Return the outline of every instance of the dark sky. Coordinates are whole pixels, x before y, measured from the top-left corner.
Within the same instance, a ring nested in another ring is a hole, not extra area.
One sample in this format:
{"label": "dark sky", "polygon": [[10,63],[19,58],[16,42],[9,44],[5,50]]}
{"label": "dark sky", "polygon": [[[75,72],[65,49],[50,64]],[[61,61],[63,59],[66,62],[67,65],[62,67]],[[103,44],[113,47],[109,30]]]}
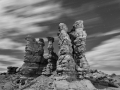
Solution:
{"label": "dark sky", "polygon": [[24,57],[23,59],[25,45],[26,43],[24,39],[28,34],[32,35],[36,38],[40,37],[45,39],[46,43],[45,50],[45,55],[47,52],[47,42],[45,37],[50,36],[52,36],[56,38],[54,45],[56,54],[58,51],[58,47],[57,45],[58,41],[57,37],[58,27],[59,23],[66,23],[70,31],[73,25],[76,20],[82,20],[84,21],[85,31],[87,32],[86,53],[86,57],[91,67],[105,72],[110,74],[113,73],[120,74],[120,16],[120,0],[20,0],[19,2],[16,0],[0,0],[0,72],[6,71],[6,67],[9,66],[18,66],[20,67],[23,63]]}

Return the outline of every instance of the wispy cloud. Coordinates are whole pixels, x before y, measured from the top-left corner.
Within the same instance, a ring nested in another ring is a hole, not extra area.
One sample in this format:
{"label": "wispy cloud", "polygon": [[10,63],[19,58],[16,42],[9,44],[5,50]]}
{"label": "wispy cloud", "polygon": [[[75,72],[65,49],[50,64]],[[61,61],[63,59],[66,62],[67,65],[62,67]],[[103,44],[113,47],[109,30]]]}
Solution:
{"label": "wispy cloud", "polygon": [[0,39],[0,49],[15,49],[21,46],[22,46],[22,44],[17,42],[15,42],[8,38],[4,38],[6,39]]}
{"label": "wispy cloud", "polygon": [[88,38],[97,37],[99,37],[111,35],[120,33],[120,29],[116,29],[108,32],[102,33],[96,33],[88,36]]}
{"label": "wispy cloud", "polygon": [[[63,10],[63,8],[62,10],[61,5],[62,4],[58,3],[51,1],[53,2],[47,2],[49,0],[39,0],[32,2],[34,1],[29,0],[23,1],[25,0],[20,1],[20,2],[16,0],[10,0],[12,1],[6,0],[1,0],[0,3],[0,33],[1,31],[0,35],[1,35],[5,36],[3,35],[13,36],[27,34],[32,33],[41,32],[47,29],[46,26],[41,26],[40,23],[47,21],[54,20],[58,19],[63,13],[60,12]],[[34,4],[38,3],[42,3],[45,2],[47,3],[46,4],[37,6],[37,5]]]}
{"label": "wispy cloud", "polygon": [[86,56],[91,66],[91,67],[99,69],[106,72],[107,71],[109,71],[109,73],[114,73],[112,72],[116,71],[120,72],[120,36],[117,36],[109,40],[107,40],[101,43],[102,44],[92,49],[91,51],[87,52],[86,51]]}
{"label": "wispy cloud", "polygon": [[104,2],[99,1],[98,4],[99,6],[97,7],[102,7],[111,5],[120,4],[120,0],[109,0],[109,2],[107,1],[102,1]]}
{"label": "wispy cloud", "polygon": [[117,30],[113,30],[109,32],[107,32],[103,34],[102,34],[98,36],[103,36],[115,34],[120,33],[120,29],[115,29]]}
{"label": "wispy cloud", "polygon": [[69,15],[73,16],[76,15],[80,15],[85,14],[96,9],[96,4],[94,3],[89,2],[91,3],[86,3],[81,5],[80,7],[76,8],[74,9],[76,10],[71,11]]}
{"label": "wispy cloud", "polygon": [[[3,38],[5,39],[0,39],[0,49],[5,50],[14,50],[12,51],[17,50],[20,52],[24,53],[25,51],[25,44],[14,41],[12,39],[8,38]],[[2,52],[1,51],[1,53],[2,53]]]}
{"label": "wispy cloud", "polygon": [[14,50],[19,50],[23,52],[24,54],[25,50],[25,45],[22,45],[18,47]]}

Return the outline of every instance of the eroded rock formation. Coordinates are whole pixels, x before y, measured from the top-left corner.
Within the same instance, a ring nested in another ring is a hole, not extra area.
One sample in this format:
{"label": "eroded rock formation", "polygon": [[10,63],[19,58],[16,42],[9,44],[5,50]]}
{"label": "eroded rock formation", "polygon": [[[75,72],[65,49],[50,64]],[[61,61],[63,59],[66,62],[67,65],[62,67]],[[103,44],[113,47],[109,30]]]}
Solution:
{"label": "eroded rock formation", "polygon": [[36,41],[34,37],[33,39],[33,37],[28,35],[25,40],[26,40],[27,44],[25,48],[25,52],[26,50],[24,58],[24,63],[20,69],[20,73],[24,75],[31,75],[35,74],[33,75],[37,74],[37,70],[38,71],[40,67],[40,63],[43,63],[44,56],[43,58],[44,51],[43,46],[44,48],[44,40],[43,39],[39,39],[39,42]]}
{"label": "eroded rock formation", "polygon": [[[72,42],[74,53],[73,52],[74,59],[77,65],[81,68],[85,69],[89,69],[90,67],[88,63],[84,53],[85,53],[86,47],[85,48],[86,43],[86,39],[87,35],[85,31],[82,29],[84,29],[83,22],[82,20],[79,20],[75,22],[73,26],[73,29],[72,30],[69,34],[72,40]],[[78,70],[79,72],[79,69]]]}
{"label": "eroded rock formation", "polygon": [[59,41],[59,47],[60,49],[58,53],[59,57],[57,63],[57,72],[61,74],[66,74],[64,75],[71,76],[69,74],[73,75],[73,77],[76,71],[75,70],[75,62],[72,55],[73,49],[72,50],[72,45],[69,35],[67,34],[68,30],[67,26],[63,23],[60,23],[59,26],[59,35],[58,33]]}
{"label": "eroded rock formation", "polygon": [[[4,90],[14,90],[63,90],[119,90],[120,84],[120,83],[115,80],[109,75],[97,70],[90,69],[90,66],[84,54],[86,49],[85,44],[86,46],[86,39],[87,35],[84,29],[83,20],[79,20],[74,23],[72,30],[69,33],[67,27],[64,23],[60,23],[59,25],[58,42],[59,40],[58,47],[59,45],[58,57],[57,55],[54,51],[53,45],[54,39],[53,37],[47,37],[48,41],[48,45],[47,50],[48,48],[48,54],[46,58],[43,56],[44,52],[44,48],[45,44],[43,39],[39,38],[38,42],[31,36],[30,35],[26,37],[26,42],[27,44],[25,50],[25,54],[24,63],[20,69],[19,70],[17,74],[9,77],[9,78],[13,78],[8,80],[11,82],[7,82],[2,88]],[[114,87],[116,88],[110,89],[100,89],[99,87],[100,85],[105,87],[105,88],[110,87]],[[9,69],[8,67],[8,72],[14,74],[12,73],[16,71],[16,69],[12,70],[11,66]],[[32,75],[32,80],[31,78],[25,77],[25,75]],[[38,76],[37,78],[33,77],[33,76],[37,74]]]}
{"label": "eroded rock formation", "polygon": [[52,37],[47,37],[48,41],[48,48],[47,46],[48,50],[48,54],[46,60],[47,58],[47,64],[45,68],[42,73],[43,74],[47,75],[51,75],[53,71],[57,70],[56,69],[56,65],[58,57],[56,53],[54,52],[53,41],[54,43],[54,38]]}

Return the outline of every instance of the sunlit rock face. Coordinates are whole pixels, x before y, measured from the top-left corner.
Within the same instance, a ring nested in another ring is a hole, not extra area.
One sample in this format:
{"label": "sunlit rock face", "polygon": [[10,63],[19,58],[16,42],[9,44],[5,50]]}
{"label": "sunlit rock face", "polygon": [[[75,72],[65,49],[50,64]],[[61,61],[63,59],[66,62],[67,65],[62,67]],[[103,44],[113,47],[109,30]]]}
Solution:
{"label": "sunlit rock face", "polygon": [[67,33],[67,29],[68,30],[66,25],[64,23],[60,23],[59,26],[59,31],[60,31],[58,35],[59,39],[59,45],[60,49],[58,53],[59,57],[57,63],[57,72],[68,76],[69,77],[71,77],[73,74],[73,78],[75,75],[75,71],[76,73],[75,68],[75,62],[72,56],[72,52],[73,52],[72,48],[72,44],[69,36]]}
{"label": "sunlit rock face", "polygon": [[77,65],[78,65],[79,69],[78,67],[78,71],[81,70],[79,68],[83,68],[87,70],[87,69],[91,68],[90,67],[86,58],[84,54],[86,49],[85,44],[86,46],[86,39],[87,35],[85,31],[83,30],[84,28],[83,21],[81,20],[79,20],[75,22],[73,26],[73,28],[69,33],[70,37],[72,41],[72,46],[73,44],[72,48],[73,46],[73,56]]}

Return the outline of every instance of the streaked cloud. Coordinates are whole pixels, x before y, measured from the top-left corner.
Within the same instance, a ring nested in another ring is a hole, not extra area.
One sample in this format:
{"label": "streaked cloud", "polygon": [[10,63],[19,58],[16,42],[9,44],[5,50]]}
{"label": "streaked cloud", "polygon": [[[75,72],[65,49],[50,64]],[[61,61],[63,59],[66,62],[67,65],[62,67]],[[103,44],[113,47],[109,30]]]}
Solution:
{"label": "streaked cloud", "polygon": [[22,45],[18,47],[14,50],[19,50],[23,52],[24,54],[25,50],[25,45]]}
{"label": "streaked cloud", "polygon": [[[63,10],[60,3],[57,3],[52,1],[47,2],[49,0],[38,0],[34,2],[35,1],[29,0],[25,0],[27,1],[21,0],[20,2],[16,0],[10,0],[12,1],[6,0],[1,0],[0,3],[0,35],[5,36],[3,35],[9,36],[13,36],[26,34],[33,33],[41,32],[47,29],[47,26],[41,26],[40,23],[44,22],[58,19],[63,13],[60,12]],[[37,5],[34,4],[38,3],[42,3],[45,2],[47,3],[46,4],[37,6]]]}
{"label": "streaked cloud", "polygon": [[97,68],[101,70],[106,71],[110,73],[113,73],[114,71],[118,72],[116,71],[120,72],[120,35],[118,36],[117,36],[109,40],[107,40],[103,42],[98,46],[92,49],[91,51],[87,52],[86,51],[86,56],[92,68]]}
{"label": "streaked cloud", "polygon": [[97,7],[102,7],[111,5],[120,4],[120,0],[109,0],[109,2],[107,1],[100,2],[99,0],[98,4],[99,6]]}
{"label": "streaked cloud", "polygon": [[0,39],[0,49],[15,49],[21,46],[22,46],[22,44],[17,42],[15,42],[8,38],[4,38],[6,39]]}
{"label": "streaked cloud", "polygon": [[[12,51],[17,50],[20,52],[23,52],[24,54],[25,50],[25,44],[14,41],[12,39],[8,38],[3,38],[5,39],[0,39],[0,49],[5,50],[14,50]],[[1,53],[2,53],[2,52],[1,51]]]}
{"label": "streaked cloud", "polygon": [[120,33],[120,29],[116,29],[108,32],[102,33],[96,33],[88,36],[88,38],[97,37],[99,37],[111,35]]}
{"label": "streaked cloud", "polygon": [[88,3],[87,3],[80,5],[80,7],[74,9],[76,10],[71,11],[69,15],[71,15],[72,16],[85,14],[96,9],[96,4],[92,2]]}

